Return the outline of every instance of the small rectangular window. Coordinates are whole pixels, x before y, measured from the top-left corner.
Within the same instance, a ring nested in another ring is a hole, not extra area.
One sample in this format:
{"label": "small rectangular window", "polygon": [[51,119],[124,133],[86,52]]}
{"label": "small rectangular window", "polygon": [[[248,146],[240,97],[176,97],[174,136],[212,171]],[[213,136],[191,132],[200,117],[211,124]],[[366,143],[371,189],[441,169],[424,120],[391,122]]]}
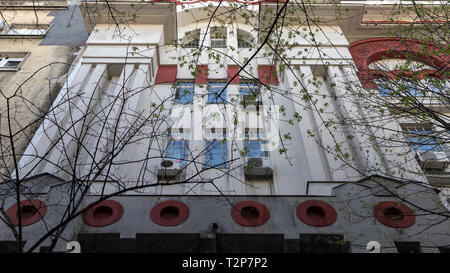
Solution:
{"label": "small rectangular window", "polygon": [[390,96],[391,90],[391,88],[388,81],[379,79],[378,78],[375,82],[379,91],[382,96]]}
{"label": "small rectangular window", "polygon": [[174,139],[171,133],[169,133],[168,136],[168,144],[165,152],[165,156],[166,158],[174,161],[175,162],[180,162],[182,166],[186,166],[187,160],[188,158],[189,140],[181,139]]}
{"label": "small rectangular window", "polygon": [[227,84],[227,80],[218,80],[216,81],[208,81],[208,103],[221,103],[226,101],[226,89],[224,89]]}
{"label": "small rectangular window", "polygon": [[227,154],[227,144],[226,135],[224,132],[224,139],[220,139],[210,140],[206,141],[205,146],[206,144],[205,155],[205,166],[211,168],[228,168],[227,163],[228,159]]}
{"label": "small rectangular window", "polygon": [[237,32],[238,48],[252,48],[253,46],[253,38],[250,33],[240,29],[238,29]]}
{"label": "small rectangular window", "polygon": [[17,60],[9,60],[5,63],[4,67],[18,67],[20,65],[21,61]]}
{"label": "small rectangular window", "polygon": [[260,93],[259,86],[257,82],[258,81],[243,79],[241,79],[239,84],[240,90],[241,95],[249,95],[258,96]]}
{"label": "small rectangular window", "polygon": [[211,43],[211,47],[214,48],[226,48],[226,43],[227,35],[226,28],[212,28],[211,35],[210,34]]}
{"label": "small rectangular window", "polygon": [[17,70],[22,64],[26,58],[29,54],[30,53],[16,52],[0,52],[0,69],[3,70]]}
{"label": "small rectangular window", "polygon": [[199,47],[200,37],[200,29],[195,29],[197,30],[188,31],[186,32],[184,37],[181,42],[182,45],[187,48],[195,48]]}
{"label": "small rectangular window", "polygon": [[195,86],[195,84],[194,80],[178,80],[176,84],[175,104],[188,104],[193,102]]}

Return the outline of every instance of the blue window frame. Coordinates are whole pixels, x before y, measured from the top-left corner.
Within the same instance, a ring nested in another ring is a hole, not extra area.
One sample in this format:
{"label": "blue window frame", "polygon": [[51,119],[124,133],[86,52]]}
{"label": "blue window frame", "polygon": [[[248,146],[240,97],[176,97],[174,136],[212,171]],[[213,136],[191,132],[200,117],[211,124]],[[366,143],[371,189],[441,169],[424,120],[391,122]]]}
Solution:
{"label": "blue window frame", "polygon": [[377,79],[375,82],[379,91],[382,96],[390,96],[391,88],[388,82],[389,81]]}
{"label": "blue window frame", "polygon": [[425,128],[409,128],[405,129],[407,136],[407,140],[411,147],[414,152],[420,151],[424,152],[425,151],[431,151],[442,152],[443,150],[442,146],[440,145],[432,135],[432,131],[424,129]]}
{"label": "blue window frame", "polygon": [[401,91],[399,94],[405,93],[406,90],[411,96],[418,96],[416,97],[422,96],[430,92],[435,93],[439,93],[442,91],[434,85],[430,80],[421,81],[419,82],[415,82],[407,80],[388,80],[376,79],[375,82],[379,91],[382,96],[390,96],[392,91],[399,90],[401,87]]}
{"label": "blue window frame", "polygon": [[226,90],[223,90],[227,83],[226,79],[222,81],[212,81],[208,82],[208,103],[221,103],[226,101]]}
{"label": "blue window frame", "polygon": [[189,140],[183,140],[173,139],[170,133],[169,132],[168,139],[169,139],[167,147],[165,153],[165,157],[174,161],[175,162],[181,162],[181,166],[186,166],[188,155]]}
{"label": "blue window frame", "polygon": [[177,81],[176,91],[175,98],[175,104],[188,104],[193,102],[195,86],[195,82],[192,80],[184,80],[180,81]]}
{"label": "blue window frame", "polygon": [[241,79],[240,82],[240,91],[241,95],[252,95],[256,96],[259,95],[259,88],[258,84],[254,81],[250,80],[245,80]]}
{"label": "blue window frame", "polygon": [[205,166],[207,167],[216,168],[227,168],[227,142],[224,138],[224,140],[214,140],[206,141]]}
{"label": "blue window frame", "polygon": [[257,139],[249,139],[249,135],[247,131],[245,134],[244,148],[245,147],[246,154],[245,156],[249,158],[253,158],[268,157],[268,152],[261,148],[266,144],[266,141],[261,139],[261,137],[259,133],[258,132],[255,138]]}

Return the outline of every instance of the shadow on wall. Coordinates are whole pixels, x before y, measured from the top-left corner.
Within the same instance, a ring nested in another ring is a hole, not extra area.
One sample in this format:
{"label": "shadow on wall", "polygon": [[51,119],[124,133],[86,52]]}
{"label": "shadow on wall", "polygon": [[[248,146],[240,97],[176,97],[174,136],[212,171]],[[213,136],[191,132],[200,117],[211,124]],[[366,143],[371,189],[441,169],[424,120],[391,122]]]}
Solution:
{"label": "shadow on wall", "polygon": [[89,35],[86,29],[80,9],[77,5],[72,4],[68,6],[68,9],[64,10],[52,11],[48,16],[54,16],[54,18],[51,22],[51,26],[52,25],[47,34],[40,44],[41,45],[56,45],[79,46],[83,46],[88,39]]}

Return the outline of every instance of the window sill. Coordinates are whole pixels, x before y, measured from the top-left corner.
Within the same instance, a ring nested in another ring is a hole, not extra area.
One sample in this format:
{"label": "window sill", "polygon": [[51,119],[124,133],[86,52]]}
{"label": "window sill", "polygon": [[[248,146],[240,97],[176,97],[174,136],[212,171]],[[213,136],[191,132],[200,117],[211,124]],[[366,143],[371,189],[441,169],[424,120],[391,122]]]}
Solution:
{"label": "window sill", "polygon": [[0,67],[0,72],[4,71],[5,72],[16,72],[20,70],[20,67]]}
{"label": "window sill", "polygon": [[231,167],[229,166],[216,166],[218,167],[210,166],[206,166],[202,169],[208,169],[212,170],[217,169],[228,169]]}
{"label": "window sill", "polygon": [[46,34],[0,34],[0,39],[7,39],[18,38],[16,39],[22,38],[39,39],[45,38]]}

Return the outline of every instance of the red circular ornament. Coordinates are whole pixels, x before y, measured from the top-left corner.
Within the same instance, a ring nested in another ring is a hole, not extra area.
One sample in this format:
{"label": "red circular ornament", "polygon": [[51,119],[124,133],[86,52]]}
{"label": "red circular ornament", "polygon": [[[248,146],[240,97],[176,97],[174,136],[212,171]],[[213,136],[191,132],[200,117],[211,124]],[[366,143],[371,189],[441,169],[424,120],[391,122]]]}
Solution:
{"label": "red circular ornament", "polygon": [[304,223],[311,226],[315,227],[319,227],[328,226],[332,224],[336,221],[337,217],[337,213],[335,209],[330,205],[324,201],[316,200],[309,200],[303,202],[297,206],[296,213],[298,218]]}
{"label": "red circular ornament", "polygon": [[159,225],[166,226],[174,226],[179,225],[187,220],[189,216],[189,209],[187,205],[182,202],[177,201],[173,200],[167,200],[160,203],[153,207],[150,213],[150,217],[152,221]]}
{"label": "red circular ornament", "polygon": [[[37,222],[44,217],[47,212],[47,205],[42,201],[35,199],[30,200],[24,200],[20,202],[20,207],[22,222],[22,226],[25,226],[33,224]],[[7,214],[12,221],[13,225],[19,225],[18,210],[18,206],[17,202],[7,210]]]}
{"label": "red circular ornament", "polygon": [[374,208],[373,212],[377,220],[384,225],[395,228],[405,228],[410,226],[415,223],[415,217],[414,213],[411,209],[404,205],[394,201],[386,201],[378,203]]}
{"label": "red circular ornament", "polygon": [[262,225],[268,221],[270,217],[270,211],[266,206],[261,203],[254,201],[243,201],[234,205],[231,210],[231,216],[235,222],[243,226],[254,227]]}
{"label": "red circular ornament", "polygon": [[87,225],[94,227],[101,227],[105,226],[110,225],[118,221],[122,217],[123,213],[123,209],[122,205],[118,202],[113,200],[104,200],[88,210],[84,215],[84,220]]}

